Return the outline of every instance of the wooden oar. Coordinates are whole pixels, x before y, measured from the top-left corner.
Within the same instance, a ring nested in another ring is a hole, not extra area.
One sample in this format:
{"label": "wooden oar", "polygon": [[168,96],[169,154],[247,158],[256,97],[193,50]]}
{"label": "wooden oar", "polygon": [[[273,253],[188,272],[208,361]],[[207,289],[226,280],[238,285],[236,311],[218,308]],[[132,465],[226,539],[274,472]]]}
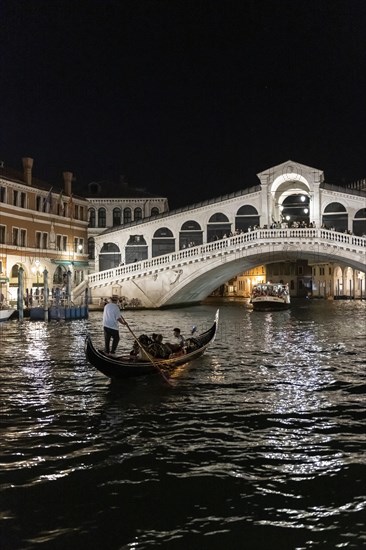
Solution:
{"label": "wooden oar", "polygon": [[124,319],[125,325],[131,334],[138,345],[145,354],[154,367],[160,375],[169,386],[173,387],[173,386],[165,374],[162,370],[154,360],[154,359],[143,346],[134,333],[127,322],[125,318]]}

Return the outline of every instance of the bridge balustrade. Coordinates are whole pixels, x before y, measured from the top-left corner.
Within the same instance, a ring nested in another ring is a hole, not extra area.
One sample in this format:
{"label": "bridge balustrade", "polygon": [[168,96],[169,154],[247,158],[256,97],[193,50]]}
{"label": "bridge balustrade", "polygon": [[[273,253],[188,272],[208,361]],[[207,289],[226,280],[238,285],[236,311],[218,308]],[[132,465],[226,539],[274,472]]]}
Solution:
{"label": "bridge balustrade", "polygon": [[359,248],[366,250],[366,238],[321,228],[280,228],[278,229],[259,229],[217,240],[205,244],[183,249],[177,252],[130,264],[99,272],[89,275],[89,285],[101,285],[109,283],[111,280],[126,279],[162,270],[176,267],[176,263],[187,261],[198,261],[206,259],[210,255],[222,252],[227,253],[238,248],[265,243],[276,242],[285,244],[290,239],[300,240],[305,239],[316,239],[325,243],[336,243]]}

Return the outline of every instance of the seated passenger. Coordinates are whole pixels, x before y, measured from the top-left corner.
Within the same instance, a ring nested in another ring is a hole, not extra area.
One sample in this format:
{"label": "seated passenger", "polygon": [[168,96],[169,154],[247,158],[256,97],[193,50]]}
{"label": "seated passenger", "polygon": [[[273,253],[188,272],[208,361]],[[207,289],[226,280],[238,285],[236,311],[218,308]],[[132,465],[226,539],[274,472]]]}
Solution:
{"label": "seated passenger", "polygon": [[178,346],[178,349],[182,349],[185,343],[185,340],[183,336],[182,336],[179,328],[174,328],[173,333],[173,341],[172,343],[177,346]]}
{"label": "seated passenger", "polygon": [[173,331],[173,340],[165,345],[170,348],[173,354],[184,351],[183,349],[185,344],[185,340],[181,334],[179,328],[175,328]]}

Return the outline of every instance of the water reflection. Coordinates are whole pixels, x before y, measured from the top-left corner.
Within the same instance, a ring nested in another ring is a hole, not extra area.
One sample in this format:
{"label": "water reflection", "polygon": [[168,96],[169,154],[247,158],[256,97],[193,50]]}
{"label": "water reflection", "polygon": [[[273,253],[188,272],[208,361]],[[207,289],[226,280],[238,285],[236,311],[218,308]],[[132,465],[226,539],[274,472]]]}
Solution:
{"label": "water reflection", "polygon": [[[42,542],[49,548],[114,546],[132,548],[241,548],[244,532],[248,549],[270,541],[273,548],[290,548],[341,547],[356,548],[366,534],[362,520],[365,509],[364,421],[365,409],[365,307],[358,304],[326,304],[291,309],[285,312],[258,314],[237,305],[222,306],[217,340],[202,359],[176,371],[171,389],[158,376],[114,384],[86,363],[83,349],[85,334],[89,331],[96,342],[102,342],[101,313],[92,314],[89,320],[66,323],[7,323],[1,330],[0,393],[3,409],[1,436],[1,491],[4,513],[5,550],[31,548]],[[177,324],[186,335],[194,323],[203,331],[214,317],[216,307],[206,306],[191,309],[156,312],[125,312],[134,328],[143,327],[143,332],[168,332]],[[127,335],[122,332],[121,347],[130,347]]]}

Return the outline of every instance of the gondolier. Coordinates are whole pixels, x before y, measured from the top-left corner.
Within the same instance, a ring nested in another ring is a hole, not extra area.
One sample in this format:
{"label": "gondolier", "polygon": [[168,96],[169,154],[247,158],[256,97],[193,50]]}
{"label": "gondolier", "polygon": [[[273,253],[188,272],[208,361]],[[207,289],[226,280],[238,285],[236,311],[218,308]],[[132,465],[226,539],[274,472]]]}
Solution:
{"label": "gondolier", "polygon": [[119,327],[118,323],[125,325],[127,325],[121,314],[120,309],[118,305],[118,297],[112,295],[111,301],[105,305],[103,312],[103,324],[105,343],[105,353],[113,357],[115,355],[118,343],[120,339],[119,332]]}

